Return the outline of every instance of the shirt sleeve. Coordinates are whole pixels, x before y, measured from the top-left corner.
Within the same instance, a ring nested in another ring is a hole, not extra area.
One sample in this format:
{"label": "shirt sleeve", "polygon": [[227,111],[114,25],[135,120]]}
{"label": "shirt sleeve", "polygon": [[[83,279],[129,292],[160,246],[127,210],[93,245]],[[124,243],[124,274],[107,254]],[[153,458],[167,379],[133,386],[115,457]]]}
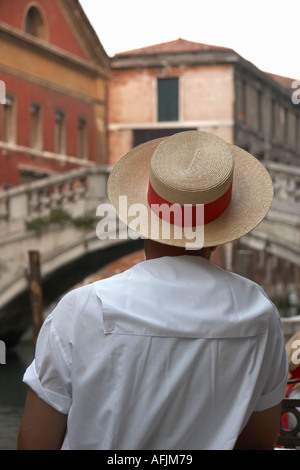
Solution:
{"label": "shirt sleeve", "polygon": [[265,356],[265,361],[263,369],[264,377],[264,387],[259,401],[254,411],[262,411],[277,405],[281,402],[285,395],[288,375],[288,358],[285,346],[285,342],[283,333],[279,314],[276,308],[274,306],[273,314],[271,319]]}
{"label": "shirt sleeve", "polygon": [[35,358],[26,371],[24,375],[23,380],[39,397],[59,412],[67,414],[72,401],[71,370],[71,358],[72,346],[70,340],[65,340],[59,336],[56,325],[62,323],[68,324],[70,320],[70,316],[74,310],[74,301],[72,295],[67,294],[59,303],[55,310],[48,316],[44,322],[39,334],[36,347]]}

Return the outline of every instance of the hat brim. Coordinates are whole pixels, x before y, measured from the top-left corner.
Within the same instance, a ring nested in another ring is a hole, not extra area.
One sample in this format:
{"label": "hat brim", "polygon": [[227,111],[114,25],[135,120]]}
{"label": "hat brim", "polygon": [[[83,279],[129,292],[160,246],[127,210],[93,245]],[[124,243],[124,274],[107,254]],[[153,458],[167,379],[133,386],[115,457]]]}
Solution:
{"label": "hat brim", "polygon": [[[126,214],[119,207],[119,196],[127,196],[127,208],[136,204],[141,204],[148,209],[139,213],[139,225],[136,230],[142,237],[153,239],[161,243],[181,247],[190,246],[194,243],[195,248],[210,247],[216,246],[237,240],[251,231],[263,220],[270,208],[273,198],[273,185],[269,174],[261,162],[244,150],[231,144],[234,157],[234,167],[232,197],[230,204],[224,213],[217,219],[203,226],[203,240],[191,240],[191,230],[187,231],[188,235],[182,229],[182,236],[178,239],[178,232],[174,231],[174,227],[156,216],[151,210],[147,201],[147,195],[150,172],[151,158],[156,148],[165,138],[159,138],[140,145],[131,150],[117,162],[110,175],[108,183],[108,196],[111,203],[114,207],[120,220],[130,226],[133,217]],[[159,235],[156,230],[154,237],[151,229],[151,220],[160,226]]]}

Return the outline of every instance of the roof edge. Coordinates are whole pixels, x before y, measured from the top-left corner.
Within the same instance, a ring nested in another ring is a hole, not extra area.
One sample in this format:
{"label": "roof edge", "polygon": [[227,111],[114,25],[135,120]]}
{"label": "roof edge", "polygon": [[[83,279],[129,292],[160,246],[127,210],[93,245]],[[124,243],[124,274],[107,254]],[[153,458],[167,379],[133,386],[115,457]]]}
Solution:
{"label": "roof edge", "polygon": [[238,61],[238,54],[233,50],[227,50],[221,51],[190,52],[180,53],[176,54],[172,53],[155,54],[151,55],[125,56],[120,57],[116,55],[112,57],[111,65],[113,69],[130,68],[134,68],[138,67],[141,68],[165,66],[167,65],[172,66],[182,65],[183,62],[187,65],[197,65],[213,63],[224,64],[234,63]]}
{"label": "roof edge", "polygon": [[[90,22],[79,0],[64,0],[64,6],[67,7],[73,20],[76,24],[77,28],[82,31],[82,39],[85,43],[89,50],[93,59],[104,67],[108,70],[110,66],[110,61],[111,59],[106,52],[98,36]],[[105,63],[104,65],[103,60]]]}

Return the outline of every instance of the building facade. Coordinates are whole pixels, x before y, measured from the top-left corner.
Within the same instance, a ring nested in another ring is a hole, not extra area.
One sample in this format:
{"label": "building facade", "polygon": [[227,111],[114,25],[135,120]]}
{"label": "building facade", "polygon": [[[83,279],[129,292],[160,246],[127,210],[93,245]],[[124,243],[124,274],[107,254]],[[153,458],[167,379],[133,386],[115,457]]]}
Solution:
{"label": "building facade", "polygon": [[297,164],[300,157],[300,107],[295,106],[291,99],[292,93],[291,80],[283,84],[283,78],[268,75],[230,49],[202,44],[179,39],[173,41],[118,54],[113,57],[109,91],[109,160],[112,165],[130,148],[149,139],[172,134],[179,131],[194,129],[215,133],[228,142],[241,146],[262,160],[280,161],[286,163]]}
{"label": "building facade", "polygon": [[0,187],[4,189],[55,173],[59,173],[83,166],[107,163],[107,90],[110,66],[110,61],[77,0],[22,0],[14,1],[0,0],[0,80],[5,84],[6,102],[0,106]]}

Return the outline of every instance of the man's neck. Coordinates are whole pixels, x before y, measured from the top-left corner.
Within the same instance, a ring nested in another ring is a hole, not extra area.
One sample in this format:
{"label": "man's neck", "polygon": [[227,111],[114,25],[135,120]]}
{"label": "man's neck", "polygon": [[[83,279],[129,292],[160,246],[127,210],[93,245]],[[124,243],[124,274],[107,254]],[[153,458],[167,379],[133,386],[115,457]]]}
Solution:
{"label": "man's neck", "polygon": [[208,247],[197,250],[186,250],[185,248],[168,245],[162,244],[152,240],[145,240],[145,255],[147,260],[158,258],[166,256],[181,256],[185,255],[194,256],[199,256],[209,260],[212,252],[214,251],[216,247]]}

